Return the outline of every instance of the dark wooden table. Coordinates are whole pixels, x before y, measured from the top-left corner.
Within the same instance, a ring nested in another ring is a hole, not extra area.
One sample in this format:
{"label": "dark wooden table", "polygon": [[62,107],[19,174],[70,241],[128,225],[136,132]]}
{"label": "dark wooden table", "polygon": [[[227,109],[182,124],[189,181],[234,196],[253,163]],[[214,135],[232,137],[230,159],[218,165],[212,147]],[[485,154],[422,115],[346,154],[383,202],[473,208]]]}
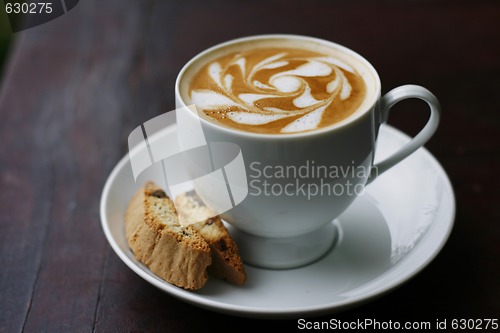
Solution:
{"label": "dark wooden table", "polygon": [[[127,151],[127,136],[134,128],[158,114],[174,109],[174,81],[182,65],[198,52],[214,44],[237,37],[263,33],[293,33],[320,37],[341,43],[363,54],[378,70],[383,82],[383,93],[398,85],[412,83],[423,85],[435,93],[442,103],[443,117],[438,132],[426,146],[442,164],[449,175],[456,193],[457,209],[454,229],[446,246],[430,265],[409,282],[383,297],[351,310],[324,316],[314,320],[353,320],[360,319],[430,321],[447,318],[500,318],[500,312],[500,50],[500,1],[490,1],[241,1],[181,1],[83,0],[67,14],[46,24],[15,34],[16,41],[3,77],[0,98],[0,332],[187,332],[224,330],[259,329],[276,325],[288,331],[297,329],[297,320],[269,321],[226,316],[189,305],[151,286],[126,267],[108,245],[100,225],[99,202],[104,183],[113,167]],[[415,134],[427,117],[422,103],[409,101],[397,106],[388,123]]]}

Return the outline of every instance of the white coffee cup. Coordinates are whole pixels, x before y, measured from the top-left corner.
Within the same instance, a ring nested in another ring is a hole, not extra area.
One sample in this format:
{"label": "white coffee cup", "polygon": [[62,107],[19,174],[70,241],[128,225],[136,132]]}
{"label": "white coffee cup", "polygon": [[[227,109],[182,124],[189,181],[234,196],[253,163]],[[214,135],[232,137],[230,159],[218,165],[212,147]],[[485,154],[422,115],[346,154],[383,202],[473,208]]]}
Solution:
{"label": "white coffee cup", "polygon": [[[289,134],[262,134],[243,131],[216,124],[193,112],[184,113],[182,124],[178,124],[178,131],[185,140],[193,129],[201,123],[207,143],[228,142],[238,145],[241,150],[248,182],[248,194],[243,201],[221,215],[232,226],[231,231],[236,239],[245,262],[265,268],[292,268],[312,262],[329,250],[336,236],[332,221],[342,214],[370,182],[422,146],[436,131],[440,116],[440,106],[436,97],[425,88],[414,85],[406,85],[395,88],[382,97],[380,79],[376,71],[370,63],[354,51],[332,42],[311,37],[294,35],[260,35],[237,39],[214,46],[197,55],[184,66],[178,75],[175,88],[176,108],[182,108],[191,104],[187,93],[188,83],[195,70],[229,48],[233,50],[246,43],[280,39],[295,42],[305,47],[318,45],[340,51],[364,78],[367,86],[366,98],[361,106],[348,118],[336,124],[312,131]],[[380,125],[386,122],[392,106],[402,100],[411,98],[423,99],[429,105],[430,117],[423,129],[405,146],[385,160],[374,165],[374,157]],[[195,184],[196,190],[209,206],[217,210],[218,201],[208,184]]]}

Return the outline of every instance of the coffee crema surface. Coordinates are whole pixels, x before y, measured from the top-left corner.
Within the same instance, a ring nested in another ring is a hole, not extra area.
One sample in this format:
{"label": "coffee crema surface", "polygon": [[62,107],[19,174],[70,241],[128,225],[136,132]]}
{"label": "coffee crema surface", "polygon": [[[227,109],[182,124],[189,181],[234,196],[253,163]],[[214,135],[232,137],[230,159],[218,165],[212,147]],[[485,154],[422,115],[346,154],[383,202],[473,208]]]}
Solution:
{"label": "coffee crema surface", "polygon": [[188,92],[192,103],[211,121],[228,127],[257,133],[276,134],[294,133],[314,130],[340,122],[354,113],[364,100],[366,93],[365,82],[352,66],[331,55],[304,49],[284,47],[265,47],[229,53],[207,63],[195,74],[190,83]]}

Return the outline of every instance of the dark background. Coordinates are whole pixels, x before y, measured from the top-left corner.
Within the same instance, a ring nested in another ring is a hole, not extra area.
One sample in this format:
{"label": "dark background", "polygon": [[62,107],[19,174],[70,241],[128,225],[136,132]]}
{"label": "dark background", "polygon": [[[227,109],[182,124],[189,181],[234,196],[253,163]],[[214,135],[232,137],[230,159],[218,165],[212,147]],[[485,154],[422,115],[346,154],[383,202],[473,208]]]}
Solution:
{"label": "dark background", "polygon": [[[191,306],[160,291],[141,279],[124,265],[110,248],[101,229],[98,211],[102,187],[112,168],[127,151],[127,138],[132,129],[152,117],[175,108],[173,90],[175,78],[182,65],[198,52],[214,44],[237,37],[265,33],[292,33],[313,36],[335,41],[359,52],[377,68],[382,80],[382,93],[405,83],[421,84],[434,92],[442,104],[443,116],[437,134],[425,145],[447,171],[455,190],[457,206],[455,227],[445,248],[426,269],[400,288],[363,306],[314,319],[354,320],[359,319],[432,321],[447,318],[500,318],[500,201],[498,173],[500,169],[500,4],[497,0],[455,1],[410,0],[355,1],[180,1],[84,0],[67,14],[41,26],[12,35],[2,15],[0,43],[4,49],[12,41],[2,78],[0,96],[0,332],[183,332],[261,329],[277,325],[289,332],[297,328],[297,320],[275,321],[257,320],[226,316]],[[406,101],[394,107],[389,123],[414,135],[427,119],[426,105],[417,101]]]}

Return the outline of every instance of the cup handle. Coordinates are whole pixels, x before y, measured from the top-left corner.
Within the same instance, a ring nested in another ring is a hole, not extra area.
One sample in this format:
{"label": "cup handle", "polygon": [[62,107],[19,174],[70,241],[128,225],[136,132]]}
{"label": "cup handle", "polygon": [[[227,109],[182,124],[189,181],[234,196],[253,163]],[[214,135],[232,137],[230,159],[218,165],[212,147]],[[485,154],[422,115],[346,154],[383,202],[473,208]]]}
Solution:
{"label": "cup handle", "polygon": [[405,85],[393,89],[381,98],[379,106],[380,121],[378,126],[387,121],[390,109],[397,103],[403,100],[411,98],[417,98],[423,100],[429,105],[430,111],[430,116],[426,124],[418,134],[409,142],[392,155],[380,162],[372,166],[370,176],[366,184],[371,183],[376,177],[389,169],[407,157],[425,144],[432,136],[436,130],[440,120],[441,108],[438,100],[428,89],[415,85]]}

